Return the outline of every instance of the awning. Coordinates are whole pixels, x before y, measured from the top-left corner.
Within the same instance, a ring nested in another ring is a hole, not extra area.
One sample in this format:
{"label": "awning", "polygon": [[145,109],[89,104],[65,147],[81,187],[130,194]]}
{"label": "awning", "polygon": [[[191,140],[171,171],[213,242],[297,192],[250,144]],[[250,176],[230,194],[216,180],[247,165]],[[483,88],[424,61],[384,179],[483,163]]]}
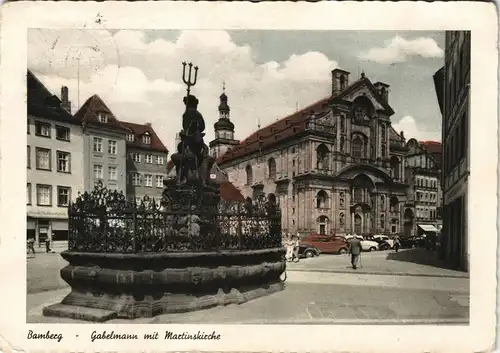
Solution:
{"label": "awning", "polygon": [[423,231],[428,232],[438,232],[438,230],[434,225],[418,224],[418,228],[419,226]]}

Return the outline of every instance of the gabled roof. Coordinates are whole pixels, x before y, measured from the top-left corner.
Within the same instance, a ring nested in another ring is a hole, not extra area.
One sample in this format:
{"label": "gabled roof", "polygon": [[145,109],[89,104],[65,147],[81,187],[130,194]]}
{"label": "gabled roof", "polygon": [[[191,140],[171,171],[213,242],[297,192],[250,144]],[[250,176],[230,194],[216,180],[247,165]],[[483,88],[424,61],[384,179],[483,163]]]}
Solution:
{"label": "gabled roof", "polygon": [[436,141],[419,141],[420,145],[429,153],[434,154],[441,154],[442,152],[442,146],[440,142]]}
{"label": "gabled roof", "polygon": [[[101,98],[96,94],[93,95],[85,101],[85,102],[75,114],[75,118],[79,119],[86,124],[90,124],[105,128],[109,128],[126,132],[130,131],[128,128],[124,127],[114,115]],[[103,123],[98,120],[98,113],[100,112],[108,114],[108,119],[107,123]]]}
{"label": "gabled roof", "polygon": [[368,78],[364,77],[353,83],[337,95],[323,98],[310,105],[267,126],[258,130],[248,137],[240,142],[240,145],[233,148],[217,159],[217,164],[222,164],[227,163],[233,160],[267,148],[299,133],[305,131],[308,119],[314,114],[317,116],[327,112],[329,108],[329,104],[336,103],[337,99],[345,103],[342,99],[346,94],[351,92],[352,90],[365,84],[372,93],[388,112],[392,115],[394,112],[384,99],[382,99],[373,85]]}
{"label": "gabled roof", "polygon": [[[155,132],[151,125],[147,124],[139,124],[128,122],[121,121],[120,123],[125,127],[129,129],[132,134],[134,134],[134,141],[127,140],[127,146],[132,147],[137,147],[137,148],[153,150],[161,152],[168,153],[168,150]],[[151,137],[151,144],[146,144],[142,143],[142,136],[148,133]]]}
{"label": "gabled roof", "polygon": [[[375,87],[368,78],[365,76],[360,79],[356,81],[351,85],[334,97],[332,97],[332,101],[339,100],[343,98],[353,90],[361,86],[365,85],[369,89],[373,96],[373,97],[377,99],[377,102],[381,104],[388,113],[389,115],[393,115],[395,112],[385,99],[382,98]],[[389,86],[380,82],[376,83],[387,87]]]}
{"label": "gabled roof", "polygon": [[61,106],[61,100],[56,96],[52,94],[29,69],[27,72],[27,109],[29,115],[65,122],[77,124],[81,122],[78,118],[74,118],[70,113]]}

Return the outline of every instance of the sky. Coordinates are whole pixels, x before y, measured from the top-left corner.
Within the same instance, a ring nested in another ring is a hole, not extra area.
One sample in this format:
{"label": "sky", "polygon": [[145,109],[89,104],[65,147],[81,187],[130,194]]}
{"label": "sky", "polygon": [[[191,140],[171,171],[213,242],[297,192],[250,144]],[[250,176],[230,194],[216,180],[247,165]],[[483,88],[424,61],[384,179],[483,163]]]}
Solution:
{"label": "sky", "polygon": [[380,81],[390,85],[389,103],[396,113],[390,118],[397,132],[404,131],[405,137],[441,141],[441,117],[433,83],[433,75],[444,63],[444,32],[332,31],[313,31],[209,30],[118,30],[30,29],[28,35],[28,68],[59,98],[61,86],[68,86],[73,114],[91,95],[98,94],[119,120],[140,123],[149,122],[167,147],[172,152],[176,134],[180,131],[186,88],[182,79],[182,61],[192,62],[199,67],[197,82],[191,91],[200,101],[199,108],[206,122],[206,144],[214,137],[213,125],[218,119],[218,104],[224,81],[231,111],[231,119],[235,126],[235,138],[244,139],[257,129],[258,125],[265,126],[331,94],[331,70],[338,67],[350,72],[350,82],[357,80],[362,72],[374,83]]}

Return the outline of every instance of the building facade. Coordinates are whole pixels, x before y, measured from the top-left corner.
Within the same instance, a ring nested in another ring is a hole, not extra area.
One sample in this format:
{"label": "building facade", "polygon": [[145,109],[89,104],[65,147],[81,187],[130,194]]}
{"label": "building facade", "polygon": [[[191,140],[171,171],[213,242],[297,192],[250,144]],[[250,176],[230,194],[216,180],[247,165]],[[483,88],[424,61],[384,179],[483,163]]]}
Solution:
{"label": "building facade", "polygon": [[125,139],[130,130],[122,125],[98,95],[92,95],[75,114],[75,118],[83,122],[83,148],[85,191],[92,191],[97,182],[102,182],[107,189],[122,191],[126,193],[126,158],[127,153]]}
{"label": "building facade", "polygon": [[[415,229],[414,205],[407,201],[408,186],[405,182],[405,159],[408,149],[403,132],[399,133],[392,128],[390,117],[395,113],[389,104],[389,85],[379,82],[373,84],[364,74],[350,85],[348,72],[336,68],[332,73],[332,91],[331,95],[295,113],[259,130],[238,144],[227,145],[225,154],[218,157],[217,164],[246,198],[262,194],[272,194],[278,198],[282,209],[282,230],[304,234],[311,232],[344,234],[348,233],[365,234],[401,234],[405,228]],[[212,141],[211,147],[217,146],[216,140]]]}
{"label": "building facade", "polygon": [[[443,241],[444,257],[456,268],[468,271],[470,254],[467,222],[468,216],[468,178],[470,171],[469,151],[470,145],[469,133],[470,129],[470,91],[471,35],[470,31],[447,31],[445,42],[445,63],[442,75],[436,74],[435,81],[437,78],[436,91],[442,105],[443,121],[442,126],[443,158],[442,184],[443,192]],[[440,75],[443,80],[438,80]]]}
{"label": "building facade", "polygon": [[168,149],[164,145],[154,130],[150,123],[143,124],[139,124],[127,122],[122,122],[123,126],[129,129],[129,132],[126,136],[127,156],[126,166],[127,172],[127,199],[134,200],[139,203],[146,196],[160,203],[164,185],[164,180],[167,176]]}
{"label": "building facade", "polygon": [[83,133],[81,122],[70,114],[66,87],[62,87],[63,102],[50,92],[29,70],[27,80],[28,103],[27,132],[27,188],[26,193],[27,201],[27,238],[35,238],[35,244],[40,247],[44,245],[46,240],[51,241],[53,247],[66,244],[68,239],[67,206],[79,193],[84,191],[84,164],[82,159],[83,141]]}
{"label": "building facade", "polygon": [[438,233],[442,226],[441,212],[442,200],[440,182],[440,172],[439,163],[435,158],[440,158],[438,150],[441,144],[432,143],[432,150],[427,149],[428,142],[418,142],[414,139],[410,139],[407,144],[409,152],[405,157],[405,162],[406,182],[409,186],[408,193],[408,203],[413,205],[415,218],[414,227],[410,233],[420,235],[434,234]]}

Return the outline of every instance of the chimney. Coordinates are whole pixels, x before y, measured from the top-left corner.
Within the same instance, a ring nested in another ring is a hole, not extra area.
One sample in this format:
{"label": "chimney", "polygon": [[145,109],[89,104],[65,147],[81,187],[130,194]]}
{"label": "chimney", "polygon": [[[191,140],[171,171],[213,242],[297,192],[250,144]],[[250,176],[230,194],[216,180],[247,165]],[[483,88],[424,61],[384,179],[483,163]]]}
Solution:
{"label": "chimney", "polygon": [[389,89],[390,86],[384,83],[380,82],[376,82],[374,85],[375,88],[381,97],[388,103],[388,99]]}
{"label": "chimney", "polygon": [[68,87],[64,86],[62,86],[61,89],[61,106],[70,113],[71,113],[71,103],[69,100],[69,92]]}
{"label": "chimney", "polygon": [[152,123],[148,122],[144,124],[146,126],[151,128],[152,127]]}
{"label": "chimney", "polygon": [[332,96],[338,94],[347,88],[349,84],[349,72],[337,68],[333,70],[332,71]]}

